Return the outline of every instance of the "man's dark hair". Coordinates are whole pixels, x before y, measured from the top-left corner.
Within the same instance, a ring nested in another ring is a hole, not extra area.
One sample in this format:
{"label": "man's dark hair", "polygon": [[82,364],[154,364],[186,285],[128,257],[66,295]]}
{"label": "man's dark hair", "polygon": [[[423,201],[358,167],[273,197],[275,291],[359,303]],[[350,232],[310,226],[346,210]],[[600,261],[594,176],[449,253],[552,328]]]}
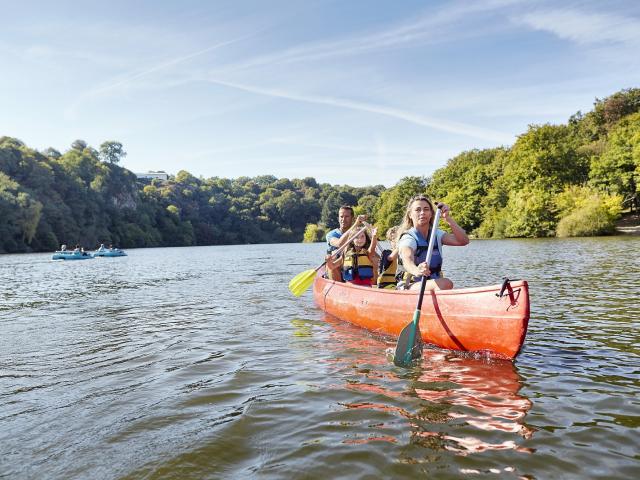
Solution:
{"label": "man's dark hair", "polygon": [[354,210],[352,206],[348,205],[343,205],[338,209],[341,210],[346,210],[350,211],[351,215],[354,216],[355,216]]}

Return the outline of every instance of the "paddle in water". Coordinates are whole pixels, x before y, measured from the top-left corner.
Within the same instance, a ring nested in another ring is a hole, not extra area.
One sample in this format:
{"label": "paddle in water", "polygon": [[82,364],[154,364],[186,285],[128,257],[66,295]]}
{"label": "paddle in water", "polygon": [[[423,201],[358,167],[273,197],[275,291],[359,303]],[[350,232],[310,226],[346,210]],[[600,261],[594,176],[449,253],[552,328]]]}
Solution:
{"label": "paddle in water", "polygon": [[[411,323],[407,324],[400,334],[398,338],[393,360],[395,365],[400,366],[408,366],[413,360],[421,357],[422,353],[422,339],[419,324],[420,315],[427,279],[423,274],[422,278],[420,292],[418,299],[417,307],[414,313]],[[427,255],[425,262],[429,266],[432,255],[437,233],[437,229],[441,212],[438,206],[435,213],[431,234],[429,240]]]}
{"label": "paddle in water", "polygon": [[[288,287],[292,294],[296,296],[300,296],[310,287],[314,280],[317,271],[325,265],[326,261],[314,269],[310,269],[302,272],[295,276],[289,283]],[[353,238],[354,238],[368,227],[365,226],[352,235],[344,245],[331,254],[335,257],[345,250]]]}

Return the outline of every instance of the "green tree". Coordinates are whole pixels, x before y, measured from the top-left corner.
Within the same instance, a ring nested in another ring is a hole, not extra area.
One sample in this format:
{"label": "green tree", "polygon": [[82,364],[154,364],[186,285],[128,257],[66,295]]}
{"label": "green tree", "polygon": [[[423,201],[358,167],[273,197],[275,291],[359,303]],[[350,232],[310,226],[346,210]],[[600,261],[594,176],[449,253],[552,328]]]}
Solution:
{"label": "green tree", "polygon": [[20,212],[18,224],[22,233],[22,240],[29,245],[31,243],[36,232],[37,227],[40,220],[43,206],[39,201],[35,200],[26,192],[20,192],[17,197],[17,206]]}
{"label": "green tree", "polygon": [[604,152],[601,156],[593,158],[591,162],[590,179],[591,184],[612,193],[618,193],[627,199],[636,196],[640,189],[640,113],[636,113],[625,118],[612,130]]}
{"label": "green tree", "polygon": [[585,182],[588,177],[589,165],[587,157],[578,153],[570,129],[566,126],[548,125],[531,126],[527,133],[519,137],[517,141],[510,151],[504,175],[510,190],[519,189],[540,179],[544,179],[548,189],[555,191],[561,191],[566,184],[579,183]]}
{"label": "green tree", "polygon": [[374,215],[376,219],[376,224],[382,235],[389,228],[395,225],[400,225],[409,199],[416,195],[425,193],[428,185],[426,177],[410,176],[403,178],[393,187],[383,192],[376,204]]}
{"label": "green tree", "polygon": [[357,215],[363,214],[367,216],[369,223],[375,223],[375,217],[374,215],[376,207],[377,202],[379,197],[370,193],[365,195],[361,196],[356,207],[354,208],[356,216]]}
{"label": "green tree", "polygon": [[556,210],[560,219],[556,229],[556,235],[560,237],[587,236],[611,234],[615,232],[615,221],[620,217],[622,197],[616,194],[611,195],[592,187],[575,185],[568,187],[555,197]]}
{"label": "green tree", "polygon": [[71,147],[74,151],[75,150],[82,152],[86,147],[87,149],[87,142],[83,140],[79,139],[78,139],[73,142],[72,141]]}
{"label": "green tree", "polygon": [[340,193],[333,191],[324,202],[321,213],[320,222],[325,225],[330,230],[337,228],[339,226],[338,221],[338,216],[339,208],[344,205],[343,200]]}
{"label": "green tree", "polygon": [[554,212],[553,194],[543,185],[539,183],[526,186],[511,193],[507,205],[503,211],[505,225],[504,235],[508,237],[546,237],[554,235],[556,222]]}
{"label": "green tree", "polygon": [[312,223],[306,225],[305,231],[303,237],[303,242],[308,243],[320,242],[324,241],[327,231],[323,227],[316,224],[310,224]]}
{"label": "green tree", "polygon": [[124,151],[122,143],[115,141],[105,141],[100,145],[99,154],[100,159],[105,162],[109,163],[118,164],[122,158],[128,154]]}
{"label": "green tree", "polygon": [[[435,200],[447,203],[451,208],[458,223],[468,231],[473,231],[480,226],[483,216],[483,207],[487,205],[486,200],[487,196],[497,179],[503,175],[504,157],[509,153],[504,147],[495,149],[475,150],[464,152],[448,161],[446,166],[434,172],[428,191],[429,195]],[[505,207],[507,198],[496,198],[499,208]]]}

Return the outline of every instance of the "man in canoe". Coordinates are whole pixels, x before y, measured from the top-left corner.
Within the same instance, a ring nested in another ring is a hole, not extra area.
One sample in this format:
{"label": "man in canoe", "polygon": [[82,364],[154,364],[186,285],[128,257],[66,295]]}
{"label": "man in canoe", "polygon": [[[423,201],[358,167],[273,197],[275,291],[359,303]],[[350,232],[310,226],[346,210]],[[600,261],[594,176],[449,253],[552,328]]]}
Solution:
{"label": "man in canoe", "polygon": [[358,215],[354,224],[354,211],[352,207],[347,205],[340,206],[338,218],[339,227],[327,233],[326,237],[328,248],[326,253],[330,253],[344,245],[349,239],[352,234],[355,233],[355,229],[366,219],[366,215]]}
{"label": "man in canoe", "polygon": [[327,233],[326,237],[327,243],[327,275],[330,280],[343,281],[341,269],[342,267],[342,259],[341,255],[334,256],[330,255],[335,251],[346,245],[356,231],[356,228],[362,227],[362,223],[366,220],[366,215],[359,215],[354,223],[354,211],[352,207],[348,205],[344,205],[339,208],[338,217],[339,227]]}
{"label": "man in canoe", "polygon": [[425,263],[435,210],[432,202],[427,196],[419,195],[411,199],[407,206],[401,227],[402,233],[398,242],[399,253],[405,273],[402,281],[398,283],[398,288],[413,289],[419,289],[421,281],[423,275],[427,276],[426,290],[453,289],[453,282],[449,279],[444,277],[441,272],[442,260],[442,246],[464,246],[469,243],[469,239],[465,231],[453,219],[449,206],[445,204],[440,204],[441,215],[450,226],[452,233],[437,229],[436,238],[430,264]]}

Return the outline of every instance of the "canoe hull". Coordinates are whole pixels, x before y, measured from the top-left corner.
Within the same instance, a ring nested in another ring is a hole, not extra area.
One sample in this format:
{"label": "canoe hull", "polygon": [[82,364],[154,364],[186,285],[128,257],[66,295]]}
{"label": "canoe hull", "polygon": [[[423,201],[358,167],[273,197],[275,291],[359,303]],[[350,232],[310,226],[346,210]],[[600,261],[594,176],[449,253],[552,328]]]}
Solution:
{"label": "canoe hull", "polygon": [[[487,353],[494,357],[513,359],[521,350],[526,334],[530,312],[528,285],[526,281],[512,281],[502,297],[498,296],[502,285],[443,291],[425,292],[420,317],[420,328],[423,341],[445,349]],[[380,334],[398,336],[402,330],[412,319],[416,308],[419,291],[398,291],[363,287],[332,281],[318,275],[314,282],[314,300],[321,309],[338,318]]]}

